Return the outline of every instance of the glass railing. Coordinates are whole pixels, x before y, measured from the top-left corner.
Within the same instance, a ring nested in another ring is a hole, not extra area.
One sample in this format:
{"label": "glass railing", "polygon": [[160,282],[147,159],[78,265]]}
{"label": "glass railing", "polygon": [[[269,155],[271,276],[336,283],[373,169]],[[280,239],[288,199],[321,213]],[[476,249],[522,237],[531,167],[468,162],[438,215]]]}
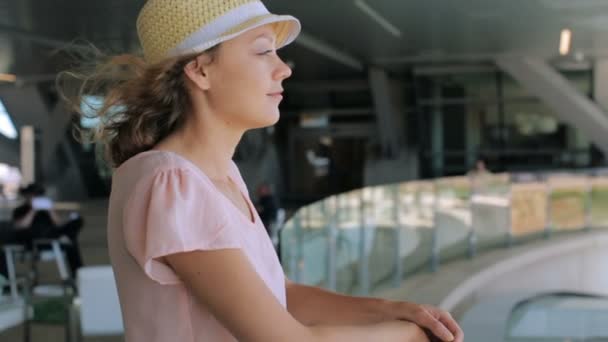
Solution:
{"label": "glass railing", "polygon": [[575,341],[579,342],[590,341],[608,341],[608,326],[606,322],[608,318],[608,298],[590,295],[564,294],[548,294],[525,300],[514,307],[507,322],[506,335],[504,341],[509,342],[552,342]]}
{"label": "glass railing", "polygon": [[569,232],[608,226],[608,173],[598,170],[584,172],[529,174],[488,174],[444,178],[428,181],[416,181],[369,187],[335,195],[301,208],[286,222],[281,232],[281,254],[285,272],[292,280],[351,294],[365,295],[380,289],[399,286],[407,277],[420,271],[437,270],[442,263],[458,258],[474,258],[478,253],[489,249],[508,247],[515,243],[525,243]]}

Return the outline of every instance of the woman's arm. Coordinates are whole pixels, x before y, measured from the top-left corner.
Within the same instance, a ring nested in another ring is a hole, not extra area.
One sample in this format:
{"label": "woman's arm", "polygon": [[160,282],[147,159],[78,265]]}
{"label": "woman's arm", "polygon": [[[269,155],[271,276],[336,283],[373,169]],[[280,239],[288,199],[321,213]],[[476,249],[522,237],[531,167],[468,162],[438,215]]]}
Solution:
{"label": "woman's arm", "polygon": [[311,328],[315,337],[312,341],[358,341],[407,342],[430,342],[424,331],[414,323],[402,321],[388,321],[386,322],[357,326],[314,326]]}
{"label": "woman's arm", "polygon": [[429,330],[444,341],[463,342],[464,335],[461,329],[449,313],[430,306],[415,304],[416,303],[390,301],[374,298],[365,298],[342,295],[316,287],[297,284],[286,279],[288,310],[296,319],[304,324],[368,324],[386,321],[401,320],[409,321]]}
{"label": "woman's arm", "polygon": [[380,309],[384,307],[385,301],[374,298],[363,298],[348,296],[327,291],[318,287],[309,286],[298,284],[286,279],[287,305],[289,312],[299,321],[306,325],[329,324],[337,325],[352,324],[356,325],[377,323],[389,320],[389,314]]}
{"label": "woman's arm", "polygon": [[307,326],[294,319],[280,304],[255,271],[242,251],[237,249],[225,249],[212,251],[197,251],[174,254],[166,257],[167,262],[190,289],[199,303],[210,311],[218,321],[230,331],[237,340],[247,342],[281,342],[286,341],[303,342],[316,341],[321,342],[330,341],[334,342],[345,341],[351,342],[366,341],[407,342],[427,341],[423,331],[414,324],[396,321],[362,326],[333,326],[325,325]]}

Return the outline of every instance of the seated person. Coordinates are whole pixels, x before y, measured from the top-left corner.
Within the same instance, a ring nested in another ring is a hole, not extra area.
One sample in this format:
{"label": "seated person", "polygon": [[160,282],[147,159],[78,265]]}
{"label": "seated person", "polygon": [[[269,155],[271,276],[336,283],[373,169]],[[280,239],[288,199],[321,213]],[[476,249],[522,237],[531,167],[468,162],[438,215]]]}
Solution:
{"label": "seated person", "polygon": [[469,177],[470,176],[482,176],[491,173],[487,168],[484,159],[478,158],[475,164],[475,167],[468,172]]}
{"label": "seated person", "polygon": [[[6,245],[10,245],[14,244],[27,246],[28,244],[31,245],[31,241],[36,238],[35,237],[30,230],[26,229],[20,230],[15,230],[11,222],[0,222],[0,283],[4,280],[8,279],[8,271],[5,257],[3,247]],[[4,288],[5,292],[8,288]]]}
{"label": "seated person", "polygon": [[61,222],[57,214],[53,209],[53,203],[49,198],[44,197],[45,189],[41,186],[37,184],[31,184],[20,190],[20,194],[24,197],[25,201],[22,205],[14,209],[12,217],[12,221],[17,239],[17,242],[24,244],[27,248],[31,248],[32,241],[36,239],[67,239],[69,243],[62,245],[66,253],[68,265],[72,275],[75,275],[78,268],[82,267],[82,260],[77,238],[83,226],[83,219],[77,213],[72,213],[67,222]]}

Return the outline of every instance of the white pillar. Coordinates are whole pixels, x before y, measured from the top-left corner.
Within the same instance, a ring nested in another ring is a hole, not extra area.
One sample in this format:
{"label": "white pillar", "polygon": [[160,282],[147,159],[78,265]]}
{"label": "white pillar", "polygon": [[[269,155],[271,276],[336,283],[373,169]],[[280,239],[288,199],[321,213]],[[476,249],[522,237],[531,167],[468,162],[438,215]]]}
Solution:
{"label": "white pillar", "polygon": [[604,112],[608,112],[608,59],[599,59],[594,62],[593,81],[593,86],[594,98],[596,102],[604,111]]}
{"label": "white pillar", "polygon": [[33,126],[24,126],[21,128],[20,141],[20,156],[21,162],[22,184],[26,185],[31,183],[35,181],[35,132]]}

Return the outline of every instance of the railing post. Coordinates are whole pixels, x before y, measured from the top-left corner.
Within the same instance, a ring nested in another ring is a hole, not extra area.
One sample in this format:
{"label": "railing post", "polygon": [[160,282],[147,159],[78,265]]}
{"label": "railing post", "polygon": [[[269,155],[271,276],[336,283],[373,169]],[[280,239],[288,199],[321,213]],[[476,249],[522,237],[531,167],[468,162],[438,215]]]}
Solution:
{"label": "railing post", "polygon": [[591,176],[588,174],[585,175],[586,185],[585,208],[585,225],[584,230],[591,231],[593,223],[592,220],[593,195],[593,184]]}
{"label": "railing post", "polygon": [[547,201],[546,208],[547,224],[544,231],[544,236],[547,240],[548,239],[552,236],[553,230],[553,225],[554,223],[552,219],[551,212],[551,206],[552,188],[549,182],[549,180],[545,180],[546,197]]}
{"label": "railing post", "polygon": [[438,208],[438,193],[436,184],[434,181],[433,186],[433,191],[434,195],[432,207],[432,215],[433,229],[431,253],[431,261],[430,265],[432,273],[438,270],[440,262],[440,258],[439,233],[437,216]]}
{"label": "railing post", "polygon": [[336,236],[338,221],[338,217],[340,210],[337,204],[337,196],[333,196],[325,201],[332,201],[333,207],[328,214],[327,206],[323,205],[324,214],[327,219],[327,269],[327,288],[335,291],[336,287]]}
{"label": "railing post", "polygon": [[[300,215],[296,214],[294,221],[294,229],[295,239],[291,239],[295,242],[295,254],[293,259],[295,264],[293,269],[294,271],[294,280],[298,283],[302,281],[302,273],[304,265],[303,256],[303,247],[302,228],[302,224]],[[306,207],[302,210],[308,210]]]}
{"label": "railing post", "polygon": [[468,245],[468,257],[471,259],[475,257],[477,253],[477,236],[473,226],[469,232],[467,239]]}
{"label": "railing post", "polygon": [[505,241],[507,249],[512,247],[514,243],[513,226],[512,218],[513,212],[513,205],[512,198],[513,188],[511,180],[509,180],[509,184],[508,187],[509,187],[507,195],[508,197],[508,202],[507,200],[508,205],[507,210],[507,224],[506,243]]}
{"label": "railing post", "polygon": [[469,209],[471,216],[471,225],[470,230],[468,236],[468,257],[471,259],[475,257],[477,253],[477,233],[475,219],[474,204],[473,183],[470,177],[468,179],[470,189],[468,203],[469,201]]}
{"label": "railing post", "polygon": [[368,295],[370,287],[369,270],[369,262],[367,254],[368,247],[367,246],[367,238],[370,222],[370,218],[366,214],[366,198],[365,194],[367,189],[362,189],[361,194],[360,208],[361,216],[361,222],[359,238],[359,270],[358,275],[359,289],[360,295]]}
{"label": "railing post", "polygon": [[395,256],[395,268],[393,280],[393,287],[399,287],[403,279],[403,262],[401,259],[401,248],[403,236],[400,211],[401,213],[401,204],[400,197],[399,184],[395,184],[393,187],[393,216],[395,224]]}

